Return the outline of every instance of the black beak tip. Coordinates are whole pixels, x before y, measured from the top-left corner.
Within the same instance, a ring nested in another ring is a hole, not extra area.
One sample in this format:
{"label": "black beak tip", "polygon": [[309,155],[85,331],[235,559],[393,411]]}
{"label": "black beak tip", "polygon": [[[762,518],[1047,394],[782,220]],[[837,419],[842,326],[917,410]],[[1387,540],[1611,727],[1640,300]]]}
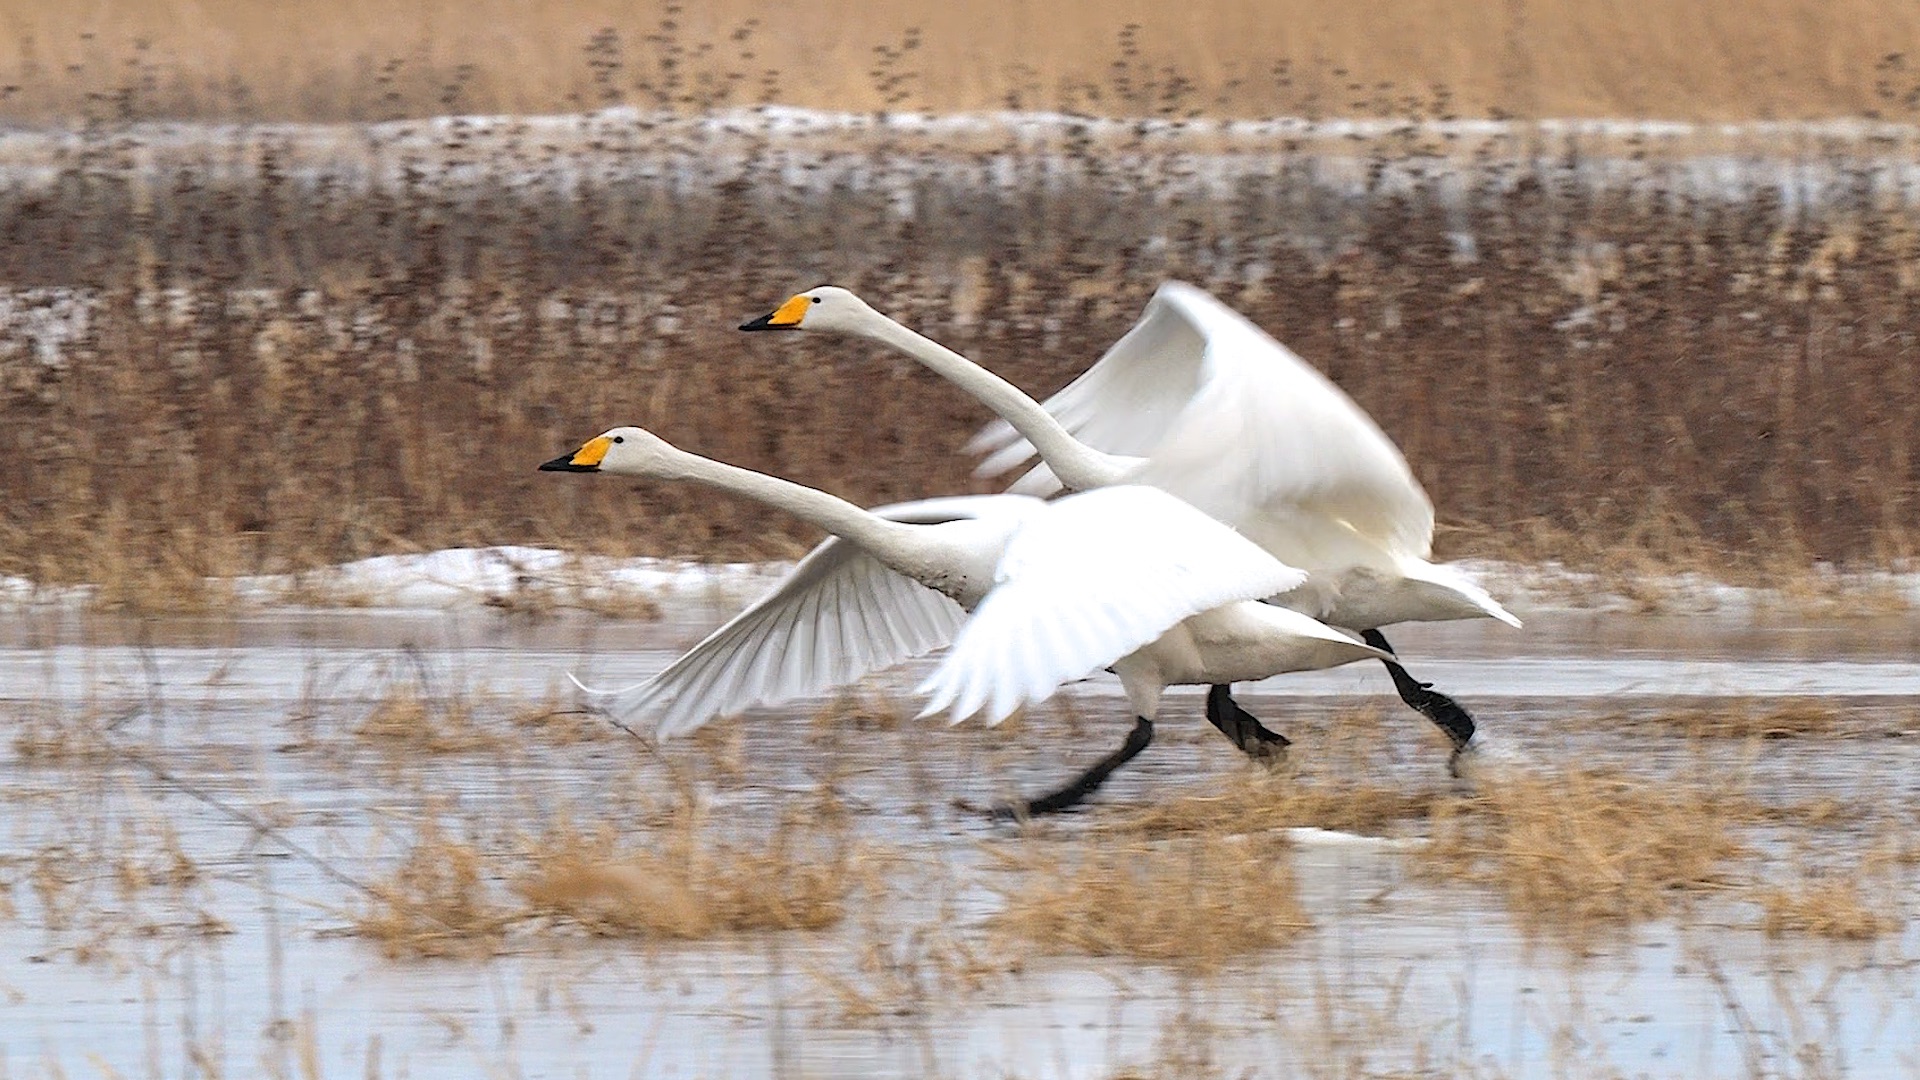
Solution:
{"label": "black beak tip", "polygon": [[738,329],[742,331],[761,331],[774,329],[771,322],[772,313],[760,317],[741,324]]}
{"label": "black beak tip", "polygon": [[595,466],[585,466],[573,464],[573,454],[566,454],[539,465],[537,471],[566,472],[594,472],[598,470]]}

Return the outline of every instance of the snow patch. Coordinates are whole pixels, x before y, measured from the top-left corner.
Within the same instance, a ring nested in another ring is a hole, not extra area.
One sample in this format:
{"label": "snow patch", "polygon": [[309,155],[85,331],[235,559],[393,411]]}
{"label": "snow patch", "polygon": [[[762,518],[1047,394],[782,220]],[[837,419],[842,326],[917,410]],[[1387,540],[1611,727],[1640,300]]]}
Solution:
{"label": "snow patch", "polygon": [[[383,556],[295,573],[237,577],[229,582],[236,599],[256,607],[422,609],[485,606],[507,609],[552,607],[631,612],[652,604],[667,609],[694,604],[740,605],[772,587],[794,564],[787,562],[712,564],[673,559],[612,557],[525,546],[499,546]],[[1464,560],[1447,565],[1467,575],[1520,615],[1583,612],[1749,617],[1768,612],[1837,615],[1896,615],[1920,609],[1920,572],[1906,567],[1854,572],[1822,563],[1777,586],[1732,585],[1696,573],[1638,576],[1575,570],[1556,563],[1528,564],[1492,560]],[[46,586],[22,577],[0,576],[0,604],[85,603],[93,586]]]}
{"label": "snow patch", "polygon": [[[558,608],[581,608],[609,613],[651,613],[667,607],[699,603],[735,605],[763,591],[792,567],[789,563],[708,564],[670,559],[605,557],[520,545],[383,556],[296,573],[241,576],[229,581],[234,597],[244,604],[262,608],[362,608],[392,610],[436,610],[475,606],[534,611]],[[16,604],[84,605],[94,592],[93,586],[42,586],[24,578],[0,577],[0,600]]]}
{"label": "snow patch", "polygon": [[1281,830],[1288,839],[1297,846],[1310,847],[1335,847],[1385,851],[1402,851],[1415,850],[1429,846],[1431,842],[1428,838],[1414,837],[1390,838],[1323,829],[1316,827],[1290,827]]}
{"label": "snow patch", "polygon": [[578,606],[640,598],[664,603],[677,599],[721,599],[762,588],[787,570],[789,564],[708,564],[652,558],[623,559],[532,547],[504,546],[378,557],[302,573],[239,578],[234,583],[240,597],[262,603],[316,600],[324,604],[329,596],[368,606],[435,609],[474,604],[509,607],[516,598]]}
{"label": "snow patch", "polygon": [[1906,566],[1877,570],[1847,570],[1822,562],[1774,584],[1754,585],[1730,584],[1697,572],[1643,575],[1575,570],[1558,563],[1529,564],[1488,560],[1465,560],[1450,565],[1471,577],[1523,618],[1534,612],[1585,612],[1720,616],[1746,618],[1768,612],[1858,616],[1899,614],[1920,609],[1920,572]]}

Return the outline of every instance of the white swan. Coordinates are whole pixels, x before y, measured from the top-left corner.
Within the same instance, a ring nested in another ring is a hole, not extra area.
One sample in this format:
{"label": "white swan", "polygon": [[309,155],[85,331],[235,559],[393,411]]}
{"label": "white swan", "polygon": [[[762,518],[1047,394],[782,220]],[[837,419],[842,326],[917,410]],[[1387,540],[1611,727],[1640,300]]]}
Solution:
{"label": "white swan", "polygon": [[944,642],[961,624],[950,604],[977,611],[955,643],[960,655],[995,654],[1009,675],[992,683],[954,682],[967,714],[984,704],[995,722],[1024,702],[1043,700],[1061,684],[1111,666],[1148,733],[1166,686],[1246,680],[1391,656],[1309,617],[1253,599],[1296,586],[1304,575],[1175,497],[1137,484],[1115,486],[1050,502],[1020,495],[943,498],[872,513],[818,490],[690,454],[639,428],[620,426],[539,467],[542,471],[593,472],[698,481],[794,514],[834,534],[768,596],[710,636],[641,691],[628,710],[666,703],[662,733],[685,731],[722,712],[811,693]]}
{"label": "white swan", "polygon": [[1138,322],[1099,361],[1043,405],[991,372],[876,311],[849,290],[826,285],[796,294],[768,315],[743,325],[744,330],[815,330],[855,335],[893,346],[969,392],[1003,418],[977,436],[969,448],[987,454],[981,475],[1002,473],[1038,453],[1042,461],[1015,488],[1040,495],[1121,483],[1147,484],[1174,493],[1261,544],[1282,561],[1308,571],[1307,584],[1274,600],[1342,628],[1369,630],[1399,622],[1491,617],[1518,627],[1520,621],[1460,572],[1430,562],[1433,508],[1399,451],[1368,415],[1331,381],[1232,309],[1194,286],[1169,281],[1156,292]]}
{"label": "white swan", "polygon": [[[742,330],[813,330],[852,334],[891,345],[967,390],[1003,418],[980,433],[969,448],[988,455],[979,472],[1000,473],[1038,453],[1042,460],[1014,488],[1041,494],[1121,483],[1147,484],[1177,494],[1310,574],[1305,585],[1270,600],[1362,634],[1371,645],[1391,649],[1378,628],[1400,622],[1490,617],[1518,627],[1519,620],[1459,571],[1430,562],[1433,507],[1397,449],[1369,416],[1329,380],[1236,312],[1194,286],[1169,281],[1157,291],[1138,322],[1095,365],[1042,405],[1005,380],[879,313],[846,289],[823,285],[797,294]],[[1483,744],[1470,713],[1390,660],[1385,662],[1401,698],[1444,730],[1459,755]],[[1223,684],[1208,698],[1208,717],[1246,751],[1259,749],[1248,741],[1283,742],[1234,705]]]}

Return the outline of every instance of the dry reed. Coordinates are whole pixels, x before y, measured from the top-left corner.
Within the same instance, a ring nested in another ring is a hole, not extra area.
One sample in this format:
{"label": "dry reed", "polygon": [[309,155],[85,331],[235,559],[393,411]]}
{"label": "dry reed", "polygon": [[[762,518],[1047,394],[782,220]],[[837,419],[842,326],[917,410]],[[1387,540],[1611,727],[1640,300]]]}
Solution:
{"label": "dry reed", "polygon": [[1278,946],[1313,924],[1298,901],[1290,845],[1274,836],[1212,834],[1157,841],[1105,842],[1061,852],[995,852],[1021,876],[1018,885],[1005,888],[1005,905],[992,919],[993,928],[1014,940],[1049,951],[1125,957],[1208,971],[1245,955]]}
{"label": "dry reed", "polygon": [[354,735],[375,745],[405,753],[464,753],[501,746],[504,735],[480,728],[468,703],[458,699],[431,699],[412,688],[398,688],[376,702],[365,717],[353,730]]}
{"label": "dry reed", "polygon": [[1422,859],[1435,873],[1490,884],[1503,892],[1517,923],[1527,930],[1577,934],[1608,924],[1625,924],[1671,914],[1693,895],[1726,887],[1731,863],[1745,853],[1723,792],[1685,779],[1642,780],[1585,770],[1551,774],[1521,773],[1484,782],[1475,796],[1435,807],[1432,844],[1423,850]]}
{"label": "dry reed", "polygon": [[858,877],[857,858],[842,834],[824,836],[791,819],[752,843],[728,843],[706,835],[697,813],[686,812],[664,829],[664,842],[645,849],[629,849],[609,824],[587,832],[562,821],[536,841],[532,868],[513,885],[532,913],[560,916],[594,934],[699,939],[722,933],[762,930],[817,930],[838,924]]}
{"label": "dry reed", "polygon": [[[1382,749],[1392,741],[1379,710],[1339,710],[1314,730],[1292,732],[1307,749],[1265,769],[1251,768],[1231,775],[1196,794],[1168,793],[1149,804],[1131,808],[1098,825],[1099,830],[1150,837],[1256,834],[1301,827],[1375,835],[1405,833],[1422,826],[1443,794],[1432,788],[1411,788],[1383,778]],[[1441,741],[1434,739],[1435,760],[1444,756]]]}
{"label": "dry reed", "polygon": [[[532,466],[614,422],[643,422],[690,449],[791,476],[869,503],[982,486],[953,451],[985,417],[979,406],[913,365],[840,341],[747,338],[731,328],[801,286],[833,278],[1038,393],[1057,387],[1123,332],[1159,279],[1193,279],[1268,327],[1346,387],[1405,449],[1440,504],[1443,554],[1512,555],[1643,571],[1687,565],[1774,582],[1819,560],[1886,565],[1912,555],[1920,403],[1912,333],[1920,217],[1901,197],[1899,140],[1774,145],[1729,192],[1690,173],[1685,148],[1520,128],[1468,146],[1456,134],[1392,125],[1330,145],[1277,137],[1242,156],[1203,119],[1151,138],[1131,127],[1093,136],[1070,123],[1042,146],[1009,131],[957,139],[878,126],[785,157],[781,137],[747,123],[732,136],[630,113],[528,125],[174,132],[133,123],[168,111],[154,90],[131,75],[125,95],[62,141],[11,141],[17,180],[0,189],[0,572],[43,583],[96,582],[100,603],[146,609],[211,609],[227,602],[206,576],[318,566],[386,552],[505,542],[564,544],[584,551],[756,558],[794,555],[812,534],[757,507],[677,486],[534,474]],[[1766,178],[1777,153],[1830,179],[1819,196],[1790,204]],[[1392,113],[1437,119],[1457,109],[1447,93],[1395,86]],[[1163,78],[1156,93],[1174,118],[1213,109],[1191,82]],[[1887,115],[1912,119],[1905,89],[1920,73],[1883,71]],[[503,610],[538,613],[559,594],[532,587],[496,598]],[[1127,97],[1144,59],[1109,71],[1111,93]],[[1259,168],[1201,183],[1244,159]]]}
{"label": "dry reed", "polygon": [[1842,940],[1871,940],[1900,930],[1906,924],[1899,913],[1898,891],[1884,888],[1872,896],[1860,881],[1852,879],[1815,879],[1795,885],[1760,889],[1756,898],[1761,907],[1763,928],[1769,935],[1804,934]]}
{"label": "dry reed", "polygon": [[498,949],[517,913],[501,903],[489,886],[485,854],[474,841],[449,835],[436,816],[421,822],[411,848],[391,874],[372,884],[372,893],[353,920],[354,932],[377,943],[389,957],[477,957],[490,955]]}
{"label": "dry reed", "polygon": [[1697,706],[1677,708],[1645,717],[1633,717],[1630,722],[1676,732],[1694,738],[1748,738],[1781,739],[1825,736],[1839,733],[1849,716],[1829,699],[1742,699],[1734,698]]}
{"label": "dry reed", "polygon": [[24,117],[71,116],[116,106],[131,93],[171,116],[371,119],[462,109],[489,113],[560,112],[620,101],[670,108],[768,98],[801,105],[868,111],[912,105],[938,110],[1068,106],[1120,115],[1199,109],[1233,115],[1402,112],[1409,88],[1447,87],[1461,114],[1740,118],[1848,115],[1881,105],[1887,54],[1920,50],[1920,12],[1889,0],[1756,0],[1736,5],[1539,0],[1523,4],[1471,5],[1424,0],[1365,7],[1328,0],[1217,0],[1176,7],[1141,0],[825,2],[801,13],[755,0],[524,3],[417,0],[396,4],[291,0],[268,9],[240,0],[152,0],[95,7],[12,0],[0,7],[9,35],[0,63],[6,82],[0,107]]}

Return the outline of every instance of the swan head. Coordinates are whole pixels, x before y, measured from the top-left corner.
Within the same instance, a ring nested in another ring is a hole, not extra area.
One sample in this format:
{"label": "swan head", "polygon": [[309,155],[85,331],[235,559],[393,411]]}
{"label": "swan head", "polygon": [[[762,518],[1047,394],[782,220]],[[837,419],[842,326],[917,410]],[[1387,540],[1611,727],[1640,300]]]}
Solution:
{"label": "swan head", "polygon": [[538,471],[594,473],[599,472],[632,475],[653,475],[667,468],[677,451],[666,441],[640,428],[625,426],[614,428],[588,441],[577,450],[541,464]]}
{"label": "swan head", "polygon": [[795,294],[767,315],[742,324],[739,328],[744,331],[798,330],[838,332],[851,332],[875,315],[872,308],[851,291],[835,286],[819,286]]}

